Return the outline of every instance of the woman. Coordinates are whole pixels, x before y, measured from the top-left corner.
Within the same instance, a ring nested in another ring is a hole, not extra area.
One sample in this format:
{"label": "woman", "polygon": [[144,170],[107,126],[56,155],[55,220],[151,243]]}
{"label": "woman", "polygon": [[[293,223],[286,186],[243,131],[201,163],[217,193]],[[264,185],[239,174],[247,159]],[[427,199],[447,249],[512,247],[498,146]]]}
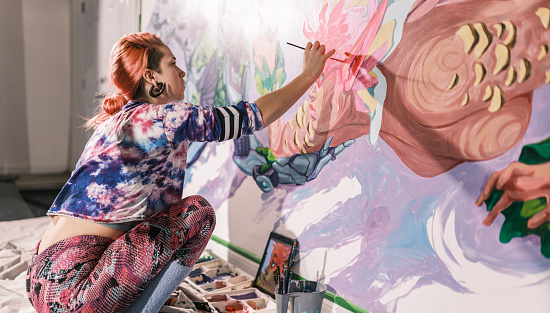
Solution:
{"label": "woman", "polygon": [[139,33],[121,37],[111,52],[109,70],[110,79],[119,91],[103,101],[104,112],[89,120],[87,125],[96,129],[86,146],[72,174],[48,212],[52,220],[37,248],[27,275],[27,290],[30,301],[38,312],[121,312],[129,308],[140,294],[146,293],[149,299],[159,288],[166,291],[155,303],[159,307],[177,285],[173,281],[167,286],[162,277],[174,277],[166,271],[177,273],[177,284],[187,275],[207,244],[215,224],[214,211],[205,199],[199,196],[191,196],[181,200],[187,150],[190,141],[220,141],[238,138],[268,126],[292,106],[319,77],[328,58],[334,54],[334,49],[326,54],[324,45],[308,43],[304,52],[302,73],[285,86],[250,103],[243,101],[226,108],[200,107],[182,103],[171,103],[184,100],[185,74],[176,64],[176,59],[168,47],[155,34]]}

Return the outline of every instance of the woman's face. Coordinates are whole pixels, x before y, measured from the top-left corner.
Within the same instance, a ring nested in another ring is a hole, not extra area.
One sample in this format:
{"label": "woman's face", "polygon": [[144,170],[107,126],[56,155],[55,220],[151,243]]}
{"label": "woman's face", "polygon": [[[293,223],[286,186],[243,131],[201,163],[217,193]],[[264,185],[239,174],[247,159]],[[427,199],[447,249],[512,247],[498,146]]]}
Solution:
{"label": "woman's face", "polygon": [[176,65],[176,59],[171,50],[167,47],[162,47],[162,51],[164,55],[160,61],[160,73],[154,73],[155,77],[159,83],[162,82],[166,84],[166,88],[161,96],[166,103],[176,101],[180,101],[184,99],[185,84],[184,77],[187,74]]}

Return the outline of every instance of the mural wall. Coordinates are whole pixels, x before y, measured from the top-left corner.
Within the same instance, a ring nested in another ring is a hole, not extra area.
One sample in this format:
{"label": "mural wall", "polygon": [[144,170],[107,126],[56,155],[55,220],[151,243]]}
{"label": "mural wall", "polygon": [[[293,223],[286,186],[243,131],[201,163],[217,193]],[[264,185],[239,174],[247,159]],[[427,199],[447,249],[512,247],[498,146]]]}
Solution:
{"label": "mural wall", "polygon": [[179,66],[187,72],[186,101],[199,105],[227,106],[241,99],[250,101],[287,83],[301,72],[302,51],[291,44],[302,46],[317,39],[336,52],[318,81],[280,120],[255,135],[225,143],[191,144],[185,194],[202,194],[217,208],[218,224],[214,234],[261,256],[271,230],[299,239],[301,245],[297,273],[305,278],[323,280],[335,294],[373,312],[487,312],[508,311],[547,312],[550,305],[550,210],[547,206],[550,189],[550,57],[550,2],[546,0],[504,1],[461,0],[380,0],[226,1],[159,0],[147,30],[159,34],[176,55]]}

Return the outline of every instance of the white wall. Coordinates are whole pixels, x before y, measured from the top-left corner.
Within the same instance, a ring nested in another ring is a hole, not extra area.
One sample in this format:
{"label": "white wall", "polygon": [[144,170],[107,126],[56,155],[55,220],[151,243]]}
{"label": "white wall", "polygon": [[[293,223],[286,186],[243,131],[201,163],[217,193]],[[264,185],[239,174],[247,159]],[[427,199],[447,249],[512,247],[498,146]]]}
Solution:
{"label": "white wall", "polygon": [[140,7],[141,5],[141,31],[147,31],[148,25],[153,12],[156,4],[158,0],[141,0]]}
{"label": "white wall", "polygon": [[72,80],[70,128],[71,132],[70,143],[69,170],[73,169],[92,131],[85,132],[82,127],[84,121],[81,117],[89,118],[96,112],[100,103],[96,96],[98,92],[102,93],[114,91],[109,87],[107,79],[107,71],[109,55],[112,47],[121,36],[138,30],[139,0],[72,0],[71,15],[72,64],[71,71]]}
{"label": "white wall", "polygon": [[62,172],[67,170],[69,151],[70,84],[70,0],[22,0],[23,14],[25,79],[27,102],[28,143],[30,159],[30,173]]}
{"label": "white wall", "polygon": [[0,174],[27,174],[59,173],[72,170],[78,159],[91,132],[86,132],[82,127],[84,122],[83,117],[91,117],[99,104],[96,100],[96,93],[110,90],[106,81],[108,57],[112,46],[121,35],[137,31],[140,0],[3,0],[0,18]]}
{"label": "white wall", "polygon": [[68,120],[70,109],[70,74],[69,0],[11,0],[2,2],[0,13],[0,104],[1,111],[0,120],[0,172],[8,174],[29,173],[62,172],[66,170],[68,157]]}
{"label": "white wall", "polygon": [[3,1],[0,13],[0,134],[0,174],[6,174],[30,169],[29,168],[28,137],[26,115],[26,98],[24,56],[23,25],[22,19],[23,11],[21,1]]}

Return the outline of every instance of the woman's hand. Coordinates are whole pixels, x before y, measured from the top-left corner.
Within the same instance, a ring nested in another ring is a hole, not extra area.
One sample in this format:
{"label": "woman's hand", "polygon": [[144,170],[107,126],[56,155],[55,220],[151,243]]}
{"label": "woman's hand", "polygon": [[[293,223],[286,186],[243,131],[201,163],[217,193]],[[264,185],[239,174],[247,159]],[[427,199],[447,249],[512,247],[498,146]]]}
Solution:
{"label": "woman's hand", "polygon": [[526,201],[545,197],[547,205],[545,209],[539,212],[530,218],[527,224],[529,228],[535,228],[550,220],[550,207],[548,206],[550,198],[550,162],[537,165],[529,165],[518,162],[512,162],[505,170],[494,172],[489,179],[482,193],[477,200],[477,205],[481,206],[485,200],[489,197],[494,188],[503,191],[502,197],[498,201],[483,222],[484,225],[491,225],[499,214],[511,204],[516,201]]}
{"label": "woman's hand", "polygon": [[313,42],[315,43],[308,42],[305,48],[303,56],[303,65],[302,74],[308,75],[312,77],[314,81],[319,78],[323,70],[326,61],[335,53],[335,49],[332,50],[325,54],[325,46],[318,41]]}

